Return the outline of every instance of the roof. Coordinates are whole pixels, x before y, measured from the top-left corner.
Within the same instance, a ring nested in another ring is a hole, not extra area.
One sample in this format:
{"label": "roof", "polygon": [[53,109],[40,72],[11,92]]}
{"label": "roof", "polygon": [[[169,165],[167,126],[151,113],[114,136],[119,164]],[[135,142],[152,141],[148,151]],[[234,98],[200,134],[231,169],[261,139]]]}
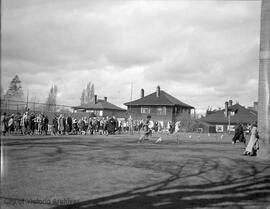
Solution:
{"label": "roof", "polygon": [[77,106],[71,107],[74,109],[79,109],[96,110],[111,110],[126,111],[126,110],[115,105],[111,103],[104,100],[99,99],[96,104],[94,103],[85,104]]}
{"label": "roof", "polygon": [[[237,103],[230,108],[234,111],[238,110],[237,111],[237,113],[230,117],[230,123],[233,124],[237,124],[242,122],[245,123],[252,123],[256,121],[257,121],[257,112],[253,110],[248,109],[241,105]],[[201,118],[200,120],[208,123],[217,124],[228,124],[228,118],[226,118],[224,113],[225,109],[221,109],[223,110],[219,110],[210,114],[205,117]]]}
{"label": "roof", "polygon": [[137,100],[132,101],[130,102],[124,103],[124,105],[129,106],[145,106],[156,105],[169,106],[173,106],[177,105],[188,108],[192,109],[195,108],[179,100],[162,90],[160,90],[160,96],[158,97],[156,96],[156,92],[155,92]]}

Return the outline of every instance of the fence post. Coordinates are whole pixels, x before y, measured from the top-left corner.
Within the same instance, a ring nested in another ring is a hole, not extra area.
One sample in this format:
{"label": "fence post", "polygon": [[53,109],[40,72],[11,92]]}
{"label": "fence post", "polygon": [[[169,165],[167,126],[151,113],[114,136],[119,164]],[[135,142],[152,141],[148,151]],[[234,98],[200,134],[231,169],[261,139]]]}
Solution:
{"label": "fence post", "polygon": [[6,105],[7,103],[7,115],[9,111],[9,101],[8,99]]}

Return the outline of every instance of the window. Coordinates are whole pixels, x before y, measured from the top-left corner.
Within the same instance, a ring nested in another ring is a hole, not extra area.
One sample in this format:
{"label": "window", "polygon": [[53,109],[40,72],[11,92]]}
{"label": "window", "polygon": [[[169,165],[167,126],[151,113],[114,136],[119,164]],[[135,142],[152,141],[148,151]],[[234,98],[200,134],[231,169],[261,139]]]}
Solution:
{"label": "window", "polygon": [[157,115],[166,115],[166,107],[160,107],[158,108],[157,109]]}
{"label": "window", "polygon": [[103,116],[103,111],[101,110],[97,110],[94,112],[96,116]]}
{"label": "window", "polygon": [[150,108],[145,107],[141,107],[141,113],[144,114],[150,114]]}

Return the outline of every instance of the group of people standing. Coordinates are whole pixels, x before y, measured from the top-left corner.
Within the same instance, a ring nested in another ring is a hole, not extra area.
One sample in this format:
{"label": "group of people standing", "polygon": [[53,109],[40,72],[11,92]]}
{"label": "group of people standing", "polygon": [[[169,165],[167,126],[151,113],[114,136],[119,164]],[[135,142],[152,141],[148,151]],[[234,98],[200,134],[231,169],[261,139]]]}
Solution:
{"label": "group of people standing", "polygon": [[81,135],[95,135],[97,134],[102,135],[115,134],[115,132],[119,131],[119,124],[115,117],[106,117],[101,118],[95,117],[83,117],[79,119],[74,118],[70,115],[65,116],[64,114],[60,114],[58,117],[56,116],[53,118],[51,131],[53,135],[68,135],[72,134],[76,135],[80,134]]}
{"label": "group of people standing", "polygon": [[245,133],[246,130],[249,134],[250,132],[250,138],[248,143],[243,154],[245,155],[256,156],[259,149],[259,135],[257,126],[257,122],[255,122],[251,125],[249,125],[245,127],[243,123],[240,123],[235,130],[235,133],[233,138],[232,139],[232,144],[235,144],[237,141],[242,142],[245,144],[246,144],[246,140]]}
{"label": "group of people standing", "polygon": [[[141,132],[143,129],[143,134],[139,139],[140,142],[151,136],[153,132],[158,132],[162,130],[161,124],[157,122],[152,121],[150,116],[145,120],[127,121],[129,120],[119,121],[114,117],[83,117],[79,119],[74,118],[70,114],[66,115],[63,114],[55,115],[52,120],[52,125],[49,125],[49,120],[47,115],[40,113],[36,113],[27,111],[23,114],[18,113],[8,115],[4,112],[1,116],[1,135],[10,135],[14,134],[31,135],[48,135],[46,134],[59,135],[77,134],[86,135],[106,135],[125,132],[131,130]],[[236,127],[234,136],[232,139],[232,144],[234,144],[238,141],[246,144],[246,132],[250,133],[250,138],[243,154],[246,155],[255,156],[259,148],[259,136],[256,122],[249,126],[244,126],[242,122]],[[176,123],[169,122],[166,131],[170,134],[174,134],[179,132],[181,124],[181,121],[174,122]],[[179,142],[179,138],[177,134],[177,142]],[[160,136],[158,140],[162,140]]]}
{"label": "group of people standing", "polygon": [[49,124],[49,117],[42,113],[36,113],[27,111],[22,114],[19,113],[7,115],[5,111],[1,116],[1,135],[46,135],[50,134],[55,135],[81,134],[83,135],[89,134],[113,134],[120,131],[120,125],[115,117],[100,118],[96,117],[83,117],[79,120],[69,114],[54,114]]}
{"label": "group of people standing", "polygon": [[49,122],[48,118],[46,115],[38,113],[38,114],[32,113],[34,112],[30,113],[27,111],[23,114],[19,114],[21,113],[7,115],[5,111],[1,116],[1,135],[10,135],[14,134],[31,135],[47,135]]}

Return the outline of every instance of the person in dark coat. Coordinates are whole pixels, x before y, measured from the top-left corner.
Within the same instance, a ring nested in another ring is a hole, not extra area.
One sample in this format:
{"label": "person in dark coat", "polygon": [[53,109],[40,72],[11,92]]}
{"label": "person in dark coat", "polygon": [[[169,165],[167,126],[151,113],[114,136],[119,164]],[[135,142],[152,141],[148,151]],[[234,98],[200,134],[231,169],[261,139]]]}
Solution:
{"label": "person in dark coat", "polygon": [[89,118],[88,122],[88,126],[87,131],[89,135],[93,135],[93,122],[92,118]]}
{"label": "person in dark coat", "polygon": [[72,130],[72,119],[70,115],[67,117],[67,131],[69,134]]}
{"label": "person in dark coat", "polygon": [[62,129],[63,129],[61,134],[64,135],[66,134],[67,127],[66,118],[64,114],[62,114],[62,120],[61,120],[63,124],[61,125],[63,125]]}
{"label": "person in dark coat", "polygon": [[238,139],[239,142],[243,142],[246,143],[246,140],[244,134],[244,128],[242,123],[240,123],[235,130],[235,134],[233,138],[232,139],[232,144],[235,144]]}
{"label": "person in dark coat", "polygon": [[118,123],[117,118],[116,120],[115,116],[113,116],[114,124],[114,133],[118,131],[119,124]]}
{"label": "person in dark coat", "polygon": [[32,113],[31,112],[29,121],[30,133],[32,135],[34,135],[35,131],[35,115],[36,114]]}
{"label": "person in dark coat", "polygon": [[111,117],[108,122],[108,134],[114,134],[115,130],[115,122],[113,118]]}
{"label": "person in dark coat", "polygon": [[56,135],[58,131],[58,120],[57,116],[54,116],[53,121],[53,135]]}
{"label": "person in dark coat", "polygon": [[95,133],[98,134],[100,129],[100,120],[97,118],[95,125]]}
{"label": "person in dark coat", "polygon": [[44,127],[44,132],[46,136],[48,133],[48,126],[49,120],[47,115],[43,115]]}
{"label": "person in dark coat", "polygon": [[77,119],[74,119],[73,124],[73,132],[74,134],[78,134],[79,130],[78,121]]}

